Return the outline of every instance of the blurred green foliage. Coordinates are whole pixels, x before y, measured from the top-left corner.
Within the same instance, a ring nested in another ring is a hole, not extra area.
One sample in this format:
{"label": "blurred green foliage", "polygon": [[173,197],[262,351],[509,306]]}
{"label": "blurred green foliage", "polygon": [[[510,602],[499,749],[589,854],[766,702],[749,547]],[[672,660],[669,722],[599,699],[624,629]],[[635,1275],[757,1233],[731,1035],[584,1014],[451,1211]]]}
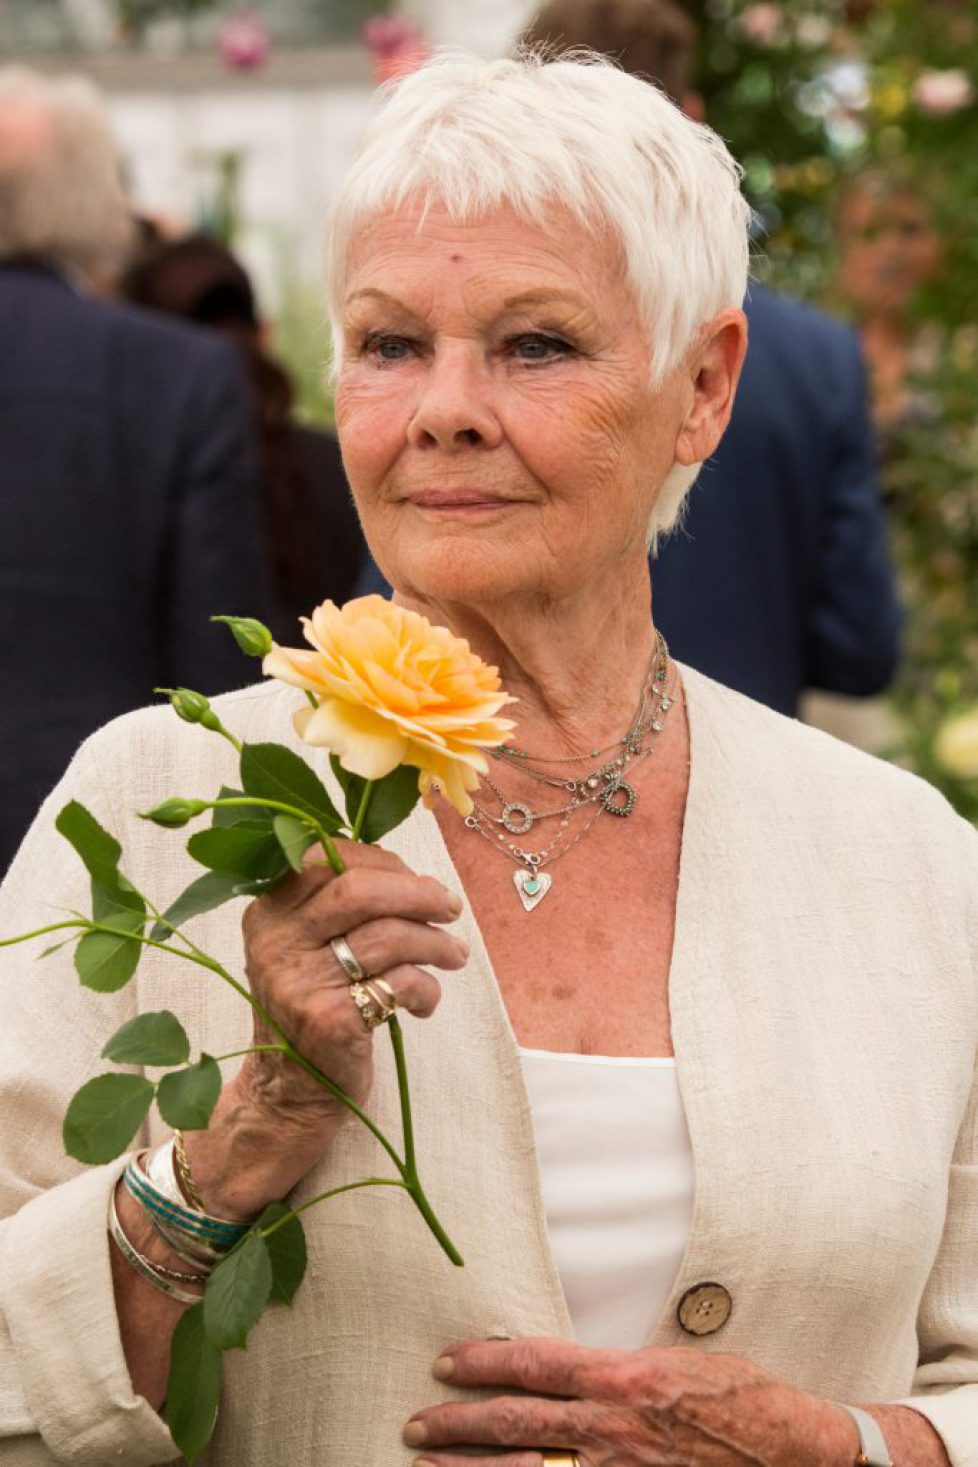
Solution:
{"label": "blurred green foliage", "polygon": [[908,616],[903,669],[891,700],[899,738],[893,754],[939,786],[963,814],[978,822],[978,781],[941,766],[934,744],[947,720],[978,705],[978,108],[978,3],[974,0],[793,0],[781,5],[747,4],[740,0],[687,0],[701,27],[700,83],[710,120],[745,165],[745,186],[757,213],[756,272],[776,286],[838,310],[846,307],[833,283],[839,258],[834,210],[848,182],[869,167],[891,173],[924,200],[941,241],[941,268],[907,308],[910,334],[925,332],[936,345],[933,363],[907,383],[910,408],[886,428],[882,473]]}

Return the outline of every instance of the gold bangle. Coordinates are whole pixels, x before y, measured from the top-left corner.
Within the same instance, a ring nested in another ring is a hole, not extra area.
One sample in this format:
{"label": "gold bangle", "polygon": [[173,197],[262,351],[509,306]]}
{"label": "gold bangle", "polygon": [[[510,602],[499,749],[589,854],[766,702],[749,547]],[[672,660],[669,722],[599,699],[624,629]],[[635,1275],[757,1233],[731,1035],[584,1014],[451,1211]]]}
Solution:
{"label": "gold bangle", "polygon": [[187,1199],[198,1212],[206,1213],[206,1207],[193,1179],[184,1144],[184,1138],[182,1130],[176,1129],[174,1133],[174,1167],[178,1182]]}

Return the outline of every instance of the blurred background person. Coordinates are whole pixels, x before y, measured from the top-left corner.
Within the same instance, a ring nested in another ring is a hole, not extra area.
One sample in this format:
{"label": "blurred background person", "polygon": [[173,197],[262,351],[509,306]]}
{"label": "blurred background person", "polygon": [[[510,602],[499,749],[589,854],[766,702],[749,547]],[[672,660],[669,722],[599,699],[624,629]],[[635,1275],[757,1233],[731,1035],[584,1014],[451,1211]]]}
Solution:
{"label": "blurred background person", "polygon": [[921,292],[931,283],[941,265],[942,247],[922,185],[906,167],[887,169],[876,166],[855,174],[843,189],[836,213],[836,229],[840,260],[836,289],[841,305],[850,311],[870,366],[873,412],[883,440],[909,418],[933,417],[912,378],[934,372],[941,346],[941,333],[932,322],[920,323],[913,310]]}
{"label": "blurred background person", "polygon": [[[863,365],[857,340],[847,326],[753,282],[748,292],[749,349],[730,428],[690,495],[680,528],[658,546],[654,565],[655,617],[678,659],[784,713],[795,715],[805,688],[863,697],[878,693],[890,683],[898,665],[900,613],[887,543]],[[616,58],[625,70],[653,80],[688,116],[702,120],[705,105],[693,86],[697,33],[693,20],[671,0],[550,0],[529,24],[523,39],[530,44],[587,46]]]}
{"label": "blurred background person", "polygon": [[218,330],[234,343],[243,361],[260,452],[262,528],[276,606],[270,624],[277,640],[288,643],[297,636],[299,618],[328,597],[340,604],[351,596],[364,554],[363,540],[335,437],[321,430],[301,425],[293,419],[293,388],[287,372],[268,352],[251,281],[241,262],[223,244],[203,234],[175,240],[157,240],[142,251],[123,280],[123,292],[131,302]]}
{"label": "blurred background person", "polygon": [[95,298],[115,278],[132,241],[132,225],[114,148],[98,93],[84,79],[48,79],[11,67],[0,72],[0,675],[5,692],[0,717],[0,870],[4,870],[42,799],[57,780],[81,740],[106,720],[150,701],[153,687],[185,684],[211,694],[240,684],[254,675],[224,628],[207,625],[210,613],[267,614],[264,568],[258,539],[254,450],[237,353],[209,334]]}

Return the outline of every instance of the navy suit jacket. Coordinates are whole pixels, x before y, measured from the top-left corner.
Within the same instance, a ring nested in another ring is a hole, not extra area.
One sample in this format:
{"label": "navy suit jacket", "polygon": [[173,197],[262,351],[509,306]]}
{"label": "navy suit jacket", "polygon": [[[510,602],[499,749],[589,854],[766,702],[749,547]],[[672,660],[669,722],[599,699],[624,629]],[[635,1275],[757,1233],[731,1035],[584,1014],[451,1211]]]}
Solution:
{"label": "navy suit jacket", "polygon": [[153,701],[153,687],[183,684],[212,694],[254,679],[254,665],[238,651],[226,629],[208,624],[210,613],[267,614],[265,567],[258,534],[255,468],[244,387],[234,349],[206,331],[84,297],[52,271],[10,264],[0,266],[0,737],[0,874],[38,807],[83,738],[113,716]]}
{"label": "navy suit jacket", "polygon": [[885,688],[898,662],[901,615],[890,561],[862,357],[854,332],[824,314],[753,285],[747,304],[751,343],[730,424],[714,458],[706,464],[688,498],[682,524],[662,545],[652,567],[654,616],[677,658],[785,714],[794,714],[805,687],[865,697]]}
{"label": "navy suit jacket", "polygon": [[[898,662],[901,615],[889,556],[862,357],[854,332],[822,313],[754,285],[746,304],[751,340],[731,422],[715,456],[704,467],[687,500],[681,526],[662,542],[652,567],[654,617],[676,657],[726,685],[787,714],[795,715],[802,690],[814,688],[865,697],[885,688]],[[358,593],[391,591],[371,560],[357,584]]]}

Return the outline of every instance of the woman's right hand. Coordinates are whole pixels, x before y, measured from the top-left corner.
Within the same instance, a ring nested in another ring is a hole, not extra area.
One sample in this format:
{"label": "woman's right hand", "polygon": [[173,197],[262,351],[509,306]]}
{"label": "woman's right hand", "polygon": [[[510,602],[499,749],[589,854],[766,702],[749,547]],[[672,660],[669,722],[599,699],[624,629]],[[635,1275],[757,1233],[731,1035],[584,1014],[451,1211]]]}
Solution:
{"label": "woman's right hand", "polygon": [[[337,841],[347,871],[338,876],[323,863],[319,846],[308,854],[306,867],[246,908],[243,924],[247,974],[253,995],[286,1034],[293,1047],[362,1106],[372,1086],[373,1037],[350,994],[350,980],[330,947],[330,939],[343,936],[366,974],[383,977],[393,990],[400,1008],[420,1019],[432,1015],[440,999],[440,984],[424,969],[460,970],[469,955],[465,943],[441,928],[461,915],[462,901],[433,878],[413,874],[397,856],[372,845]],[[237,1077],[225,1087],[208,1129],[185,1137],[192,1173],[209,1211],[225,1217],[251,1217],[285,1194],[320,1160],[351,1111],[282,1053],[248,1054]],[[275,1044],[278,1037],[256,1014],[255,1045]]]}

